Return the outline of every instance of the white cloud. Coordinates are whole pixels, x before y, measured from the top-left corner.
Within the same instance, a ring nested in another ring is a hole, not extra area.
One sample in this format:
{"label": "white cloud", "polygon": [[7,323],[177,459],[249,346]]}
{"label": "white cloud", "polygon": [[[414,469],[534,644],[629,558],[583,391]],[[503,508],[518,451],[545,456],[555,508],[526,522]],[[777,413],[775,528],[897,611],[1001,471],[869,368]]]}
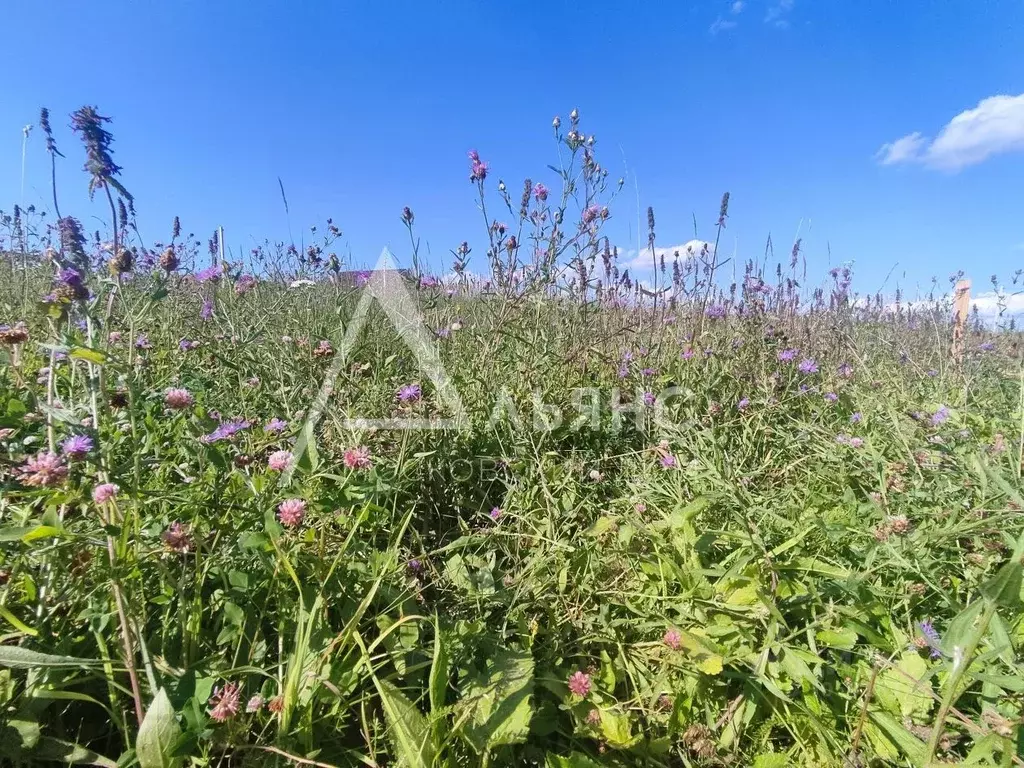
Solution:
{"label": "white cloud", "polygon": [[737,27],[737,22],[720,18],[719,18],[714,22],[712,23],[709,29],[710,34],[715,35],[722,31],[725,31]]}
{"label": "white cloud", "polygon": [[778,2],[771,6],[768,10],[765,17],[764,22],[777,28],[784,29],[789,27],[789,22],[786,16],[792,9],[794,5],[794,0],[778,0]]}
{"label": "white cloud", "polygon": [[935,139],[929,143],[920,133],[916,132],[883,146],[876,156],[883,165],[914,162],[938,169],[954,171],[980,163],[992,156],[1024,150],[1024,93],[1016,96],[998,95],[984,99],[974,108],[963,111],[946,124]]}
{"label": "white cloud", "polygon": [[882,165],[888,165],[911,161],[919,157],[920,150],[927,140],[918,132],[914,132],[893,142],[884,144],[876,154],[876,157]]}
{"label": "white cloud", "polygon": [[744,0],[736,0],[732,4],[730,8],[730,13],[733,15],[737,15],[741,13],[745,6]]}
{"label": "white cloud", "polygon": [[[693,239],[683,244],[665,247],[655,247],[654,254],[660,264],[661,258],[664,257],[667,269],[675,257],[677,251],[681,261],[697,257],[705,247],[709,254],[714,252],[715,244],[697,239]],[[650,248],[644,248],[638,252],[634,250],[620,251],[621,257],[618,263],[620,271],[628,269],[633,272],[653,270],[654,265]]]}

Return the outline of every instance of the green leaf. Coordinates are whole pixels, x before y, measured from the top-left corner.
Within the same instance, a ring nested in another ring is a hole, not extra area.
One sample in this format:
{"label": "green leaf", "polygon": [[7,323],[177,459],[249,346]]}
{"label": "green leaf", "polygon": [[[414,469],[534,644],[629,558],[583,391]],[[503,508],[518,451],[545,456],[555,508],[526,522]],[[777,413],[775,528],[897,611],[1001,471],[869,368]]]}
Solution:
{"label": "green leaf", "polygon": [[467,718],[460,732],[480,755],[495,746],[521,743],[526,740],[533,713],[531,700],[534,686],[534,662],[530,652],[501,649],[488,663],[486,672],[472,677],[457,706],[459,714],[456,720]]}
{"label": "green leaf", "polygon": [[394,746],[399,764],[407,768],[430,768],[434,761],[435,753],[426,718],[400,690],[388,681],[377,679],[374,675],[374,681],[381,699],[382,706],[389,729],[388,734]]}
{"label": "green leaf", "polygon": [[[925,756],[925,744],[911,733],[898,721],[892,715],[882,712],[872,711],[868,713],[871,722],[878,730],[878,734],[882,734],[887,740],[910,758],[914,765],[919,765],[923,763]],[[870,729],[865,729],[870,738],[873,734]]]}
{"label": "green leaf", "polygon": [[107,357],[103,352],[88,347],[80,346],[72,346],[68,353],[70,357],[86,361],[97,365],[101,365],[105,364]]}
{"label": "green leaf", "polygon": [[547,755],[546,760],[546,768],[602,768],[600,763],[581,753],[577,752],[573,752],[569,756]]}
{"label": "green leaf", "polygon": [[985,597],[1001,606],[1015,611],[1021,603],[1022,572],[1024,572],[1024,565],[1016,558],[1003,565],[992,579],[982,585],[981,590]]}
{"label": "green leaf", "polygon": [[435,628],[434,649],[429,678],[429,695],[432,713],[439,713],[444,706],[450,671],[450,660],[448,647],[440,627],[438,617],[435,612],[434,622]]}
{"label": "green leaf", "polygon": [[875,689],[877,700],[889,712],[911,719],[928,714],[933,705],[932,686],[927,663],[915,652],[905,652],[896,666],[885,669],[879,674]]}
{"label": "green leaf", "polygon": [[105,661],[98,660],[47,654],[15,646],[0,646],[0,667],[6,667],[20,669],[31,669],[43,667],[53,668],[103,665]]}
{"label": "green leaf", "polygon": [[840,630],[822,630],[816,633],[816,638],[819,644],[824,646],[847,650],[853,649],[857,641],[857,633],[850,629],[845,628]]}
{"label": "green leaf", "polygon": [[38,631],[24,623],[8,609],[4,606],[0,605],[0,615],[19,631],[34,637],[38,635]]}
{"label": "green leaf", "polygon": [[6,414],[8,417],[17,418],[23,416],[27,413],[27,407],[19,399],[12,398],[8,400],[6,407]]}
{"label": "green leaf", "polygon": [[39,539],[56,537],[63,535],[63,531],[59,528],[45,525],[41,525],[32,528],[21,537],[22,541],[27,543]]}
{"label": "green leaf", "polygon": [[638,735],[634,735],[632,731],[632,724],[628,716],[611,709],[600,709],[600,729],[603,738],[608,745],[617,749],[627,749],[640,741],[642,737]]}
{"label": "green leaf", "polygon": [[175,716],[174,710],[164,688],[160,688],[144,717],[136,739],[136,756],[141,768],[175,768],[183,764],[183,756],[172,756],[172,749],[182,732]]}
{"label": "green leaf", "polygon": [[30,754],[33,758],[68,764],[101,766],[101,768],[117,768],[116,762],[80,745],[51,737],[44,736],[40,739],[38,747]]}
{"label": "green leaf", "polygon": [[751,768],[787,768],[790,764],[790,759],[787,755],[779,753],[764,753],[755,757]]}

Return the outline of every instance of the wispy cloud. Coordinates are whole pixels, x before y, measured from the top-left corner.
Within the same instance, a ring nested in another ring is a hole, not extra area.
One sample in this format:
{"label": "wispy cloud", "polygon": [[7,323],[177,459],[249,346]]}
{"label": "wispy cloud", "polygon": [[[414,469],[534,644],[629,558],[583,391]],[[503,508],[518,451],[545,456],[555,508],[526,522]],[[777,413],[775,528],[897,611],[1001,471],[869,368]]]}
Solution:
{"label": "wispy cloud", "polygon": [[744,0],[735,0],[730,7],[730,13],[733,15],[738,15],[743,11],[745,4]]}
{"label": "wispy cloud", "polygon": [[764,19],[765,23],[780,29],[785,29],[789,27],[790,23],[787,17],[794,7],[795,0],[779,0],[770,6]]}
{"label": "wispy cloud", "polygon": [[720,32],[729,30],[734,28],[737,26],[737,22],[719,17],[719,18],[714,21],[709,28],[709,34],[716,35]]}
{"label": "wispy cloud", "polygon": [[882,165],[905,163],[919,163],[932,168],[954,171],[980,163],[995,155],[1024,151],[1024,93],[1016,96],[998,95],[983,99],[975,108],[966,110],[957,115],[945,125],[934,140],[929,141],[918,131],[884,145],[875,156]]}

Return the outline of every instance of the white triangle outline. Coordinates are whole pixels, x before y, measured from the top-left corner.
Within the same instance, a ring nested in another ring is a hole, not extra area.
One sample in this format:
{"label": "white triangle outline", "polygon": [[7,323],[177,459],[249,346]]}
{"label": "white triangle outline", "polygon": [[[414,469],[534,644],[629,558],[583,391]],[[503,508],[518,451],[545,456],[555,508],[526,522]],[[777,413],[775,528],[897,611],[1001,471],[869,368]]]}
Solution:
{"label": "white triangle outline", "polygon": [[435,430],[468,428],[469,418],[461,397],[444,367],[434,336],[430,332],[417,302],[407,286],[405,277],[399,272],[392,254],[385,246],[363,289],[363,293],[320,389],[311,405],[302,431],[296,441],[293,452],[297,460],[305,451],[308,438],[319,421],[333,393],[336,378],[349,359],[349,355],[365,325],[371,304],[375,298],[403,341],[413,354],[420,369],[433,384],[441,404],[446,405],[452,417],[447,419],[433,418],[411,419],[398,418],[378,419],[344,419],[343,427],[350,430],[384,429],[393,430]]}

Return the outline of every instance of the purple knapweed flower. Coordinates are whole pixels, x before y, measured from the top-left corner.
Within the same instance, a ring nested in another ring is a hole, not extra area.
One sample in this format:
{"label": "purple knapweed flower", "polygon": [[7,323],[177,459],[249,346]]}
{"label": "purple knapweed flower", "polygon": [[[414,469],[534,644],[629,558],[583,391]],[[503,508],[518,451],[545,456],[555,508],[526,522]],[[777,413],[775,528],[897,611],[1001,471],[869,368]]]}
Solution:
{"label": "purple knapweed flower", "polygon": [[995,344],[991,342],[986,342],[979,345],[979,350],[985,352],[990,352],[995,350]]}
{"label": "purple knapweed flower", "polygon": [[737,404],[737,408],[741,411],[745,410],[749,407],[750,403],[749,398],[742,398]]}
{"label": "purple knapweed flower", "polygon": [[783,350],[778,353],[777,358],[780,362],[792,362],[796,357],[799,351],[800,350],[791,348]]}
{"label": "purple knapweed flower", "polygon": [[660,462],[661,466],[666,469],[673,468],[677,466],[677,461],[674,455],[670,454],[666,454],[661,457]]}
{"label": "purple knapweed flower", "polygon": [[862,421],[863,417],[861,412],[854,412],[850,417],[850,422],[856,424]]}
{"label": "purple knapweed flower", "polygon": [[726,317],[728,311],[726,306],[721,304],[711,304],[705,310],[705,316],[712,319],[720,319]]}
{"label": "purple knapweed flower", "polygon": [[806,358],[798,364],[798,369],[801,373],[808,374],[812,374],[818,372],[819,368],[815,360],[811,358]]}
{"label": "purple knapweed flower", "polygon": [[681,353],[681,358],[684,360],[689,360],[693,358],[695,354],[693,348],[688,347]]}
{"label": "purple knapweed flower", "polygon": [[930,620],[926,620],[917,624],[925,644],[930,648],[930,655],[933,659],[941,657],[942,653],[940,648],[941,642],[941,637]]}
{"label": "purple knapweed flower", "polygon": [[396,398],[402,402],[414,402],[419,400],[422,394],[420,385],[414,383],[401,386],[396,394]]}
{"label": "purple knapweed flower", "polygon": [[143,350],[147,350],[152,348],[151,342],[149,340],[147,334],[140,334],[135,340],[134,344],[137,349]]}
{"label": "purple knapweed flower", "polygon": [[471,181],[481,182],[486,178],[488,170],[488,164],[480,160],[479,153],[475,150],[470,150],[468,154],[470,161],[471,172],[470,177]]}
{"label": "purple knapweed flower", "polygon": [[82,458],[90,452],[94,446],[93,441],[89,436],[83,435],[75,435],[68,438],[61,443],[61,450],[63,454],[71,458],[76,459]]}
{"label": "purple knapweed flower", "polygon": [[628,377],[629,373],[629,369],[626,365],[622,365],[618,368],[617,373],[618,377],[623,379]]}
{"label": "purple knapweed flower", "polygon": [[245,274],[241,276],[236,282],[234,286],[234,290],[237,295],[244,295],[256,287],[257,283],[257,279],[252,275]]}
{"label": "purple knapweed flower", "polygon": [[190,351],[199,347],[201,343],[197,340],[190,340],[186,338],[179,339],[179,349],[184,352],[186,351]]}
{"label": "purple knapweed flower", "polygon": [[933,426],[938,426],[947,421],[950,415],[948,408],[944,405],[941,405],[931,417],[930,421]]}
{"label": "purple knapweed flower", "polygon": [[656,397],[654,393],[646,390],[643,394],[643,399],[646,405],[650,407],[654,405],[656,401]]}
{"label": "purple knapweed flower", "polygon": [[537,182],[533,188],[533,194],[536,200],[540,202],[546,201],[548,194],[548,190],[543,183]]}
{"label": "purple knapweed flower", "polygon": [[594,221],[601,215],[601,207],[595,204],[590,206],[589,206],[583,211],[582,220],[584,225],[588,225]]}
{"label": "purple knapweed flower", "polygon": [[200,283],[215,281],[219,280],[221,275],[220,268],[218,267],[209,267],[198,272],[195,276],[196,281]]}
{"label": "purple knapweed flower", "polygon": [[838,399],[838,395],[833,392],[827,392],[824,396],[824,398],[827,402],[832,403],[836,402]]}
{"label": "purple knapweed flower", "polygon": [[287,422],[275,417],[270,420],[263,428],[265,432],[277,434],[287,429]]}
{"label": "purple knapweed flower", "polygon": [[204,300],[200,310],[200,318],[205,321],[209,320],[213,317],[214,307],[213,302],[209,300]]}
{"label": "purple knapweed flower", "polygon": [[223,422],[211,433],[200,438],[201,442],[208,444],[224,440],[229,439],[239,432],[247,429],[251,426],[250,422],[243,419],[236,419],[229,421]]}

